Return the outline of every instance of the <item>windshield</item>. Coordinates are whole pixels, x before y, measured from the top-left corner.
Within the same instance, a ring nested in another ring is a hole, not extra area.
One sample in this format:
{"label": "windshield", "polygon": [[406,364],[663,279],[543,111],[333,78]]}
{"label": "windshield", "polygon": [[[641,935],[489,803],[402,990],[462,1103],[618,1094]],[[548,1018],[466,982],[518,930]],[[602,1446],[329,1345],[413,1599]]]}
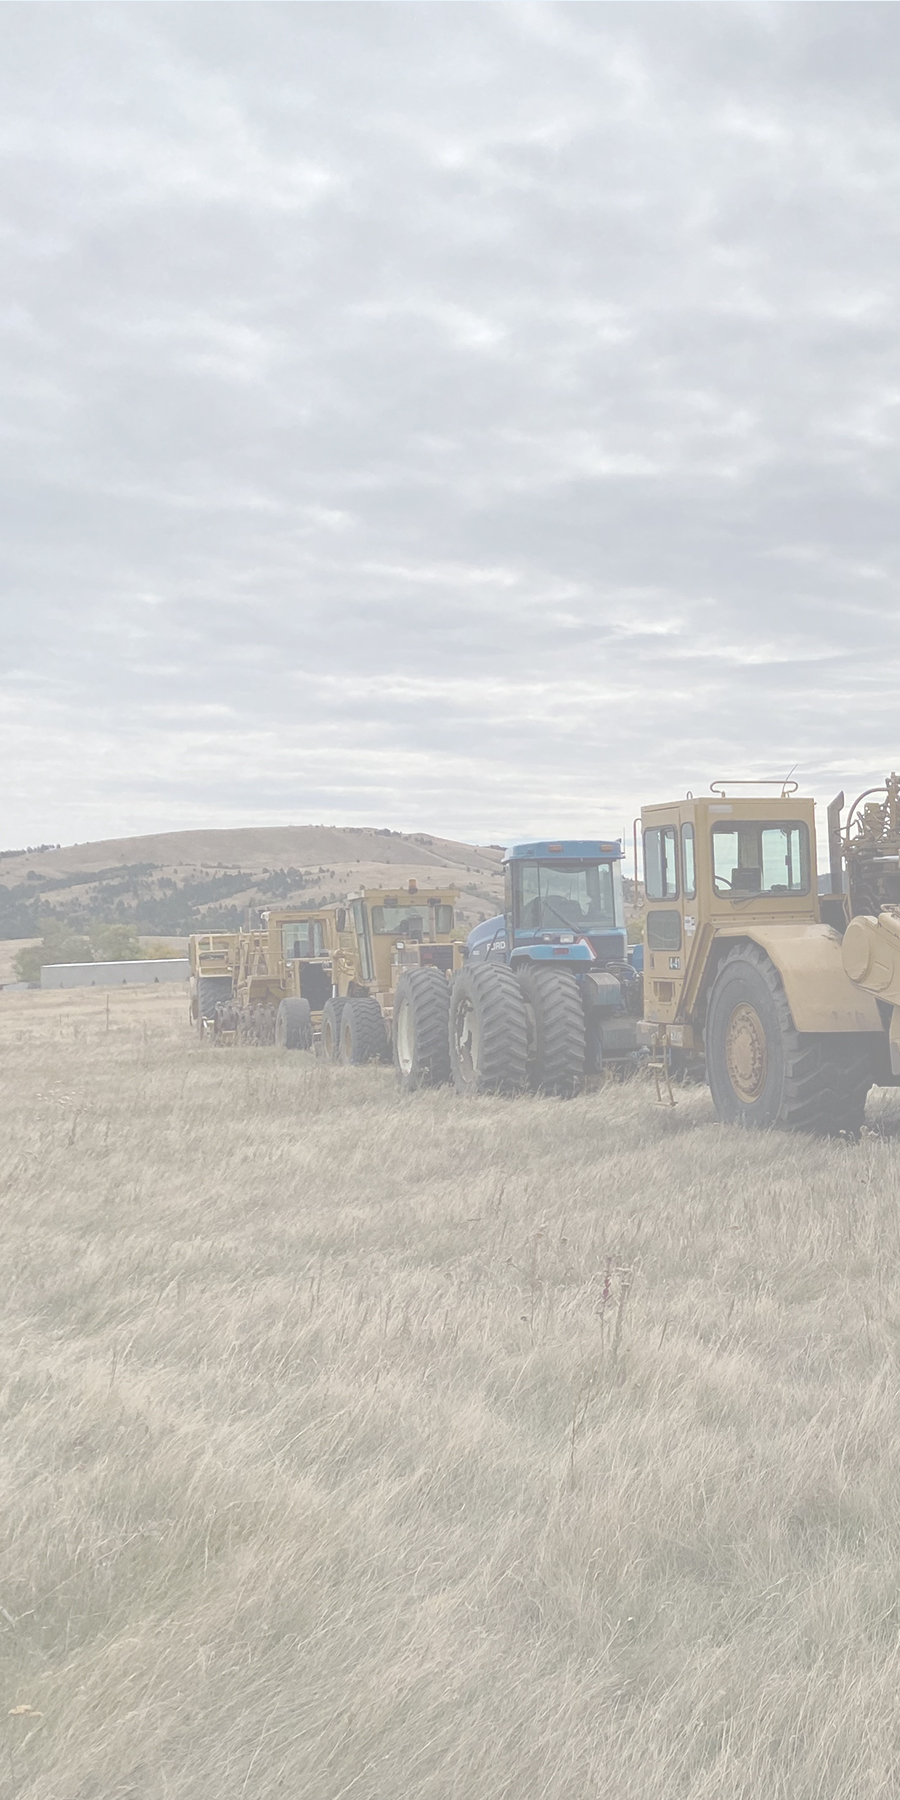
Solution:
{"label": "windshield", "polygon": [[323,923],[319,920],[300,920],[286,923],[282,925],[283,954],[286,961],[293,961],[311,957],[319,957],[325,954]]}
{"label": "windshield", "polygon": [[373,932],[377,935],[387,935],[418,940],[426,939],[434,935],[448,936],[453,927],[453,908],[449,905],[424,902],[403,904],[387,901],[381,905],[373,905],[371,911]]}
{"label": "windshield", "polygon": [[524,929],[568,929],[580,932],[593,929],[610,929],[617,925],[613,866],[609,863],[565,863],[549,862],[514,864],[518,885],[518,925]]}
{"label": "windshield", "polygon": [[714,889],[717,896],[745,900],[751,897],[779,897],[808,893],[810,888],[809,840],[806,824],[801,822],[771,823],[757,821],[713,825],[712,832]]}

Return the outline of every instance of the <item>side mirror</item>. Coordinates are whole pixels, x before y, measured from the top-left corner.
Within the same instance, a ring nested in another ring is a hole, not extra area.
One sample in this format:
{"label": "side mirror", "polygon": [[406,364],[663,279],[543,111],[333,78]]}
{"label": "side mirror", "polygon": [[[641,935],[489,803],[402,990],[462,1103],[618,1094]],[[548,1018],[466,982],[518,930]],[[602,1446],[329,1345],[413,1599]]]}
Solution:
{"label": "side mirror", "polygon": [[341,906],[336,909],[335,920],[337,932],[341,933],[346,929],[347,917],[346,909]]}

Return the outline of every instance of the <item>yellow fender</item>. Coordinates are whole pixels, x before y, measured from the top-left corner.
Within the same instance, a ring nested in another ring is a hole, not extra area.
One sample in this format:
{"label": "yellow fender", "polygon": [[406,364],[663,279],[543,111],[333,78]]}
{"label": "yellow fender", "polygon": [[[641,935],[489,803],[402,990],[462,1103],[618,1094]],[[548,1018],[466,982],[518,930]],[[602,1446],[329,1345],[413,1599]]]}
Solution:
{"label": "yellow fender", "polygon": [[874,997],[853,982],[844,967],[840,935],[829,926],[813,921],[786,920],[764,925],[753,923],[720,929],[717,936],[750,939],[767,953],[782,981],[796,1030],[803,1033],[882,1033],[884,1028]]}
{"label": "yellow fender", "polygon": [[894,1076],[900,1076],[900,917],[883,912],[877,918],[865,915],[854,918],[849,925],[842,944],[842,959],[847,973],[854,982],[892,1007],[889,1035],[891,1067]]}

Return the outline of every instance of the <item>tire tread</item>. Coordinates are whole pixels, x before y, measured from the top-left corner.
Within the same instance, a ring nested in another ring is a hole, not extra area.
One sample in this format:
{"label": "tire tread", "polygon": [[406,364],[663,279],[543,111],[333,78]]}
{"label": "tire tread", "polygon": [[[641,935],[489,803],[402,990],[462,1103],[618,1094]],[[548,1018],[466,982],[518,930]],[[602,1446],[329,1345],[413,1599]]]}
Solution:
{"label": "tire tread", "polygon": [[526,1002],[531,1002],[535,1015],[535,1053],[529,1069],[529,1085],[533,1090],[555,1095],[573,1095],[584,1080],[586,1049],[586,1030],[584,1010],[576,980],[566,971],[544,965],[526,964],[516,972]]}
{"label": "tire tread", "polygon": [[776,1014],[784,1053],[784,1077],[779,1110],[773,1123],[780,1129],[800,1130],[820,1135],[857,1135],[863,1123],[866,1098],[872,1079],[871,1052],[868,1039],[857,1034],[800,1034],[795,1027],[784,988],[774,964],[760,947],[751,943],[737,946],[722,960],[715,981],[735,962],[750,963],[766,985]]}
{"label": "tire tread", "polygon": [[516,975],[506,965],[485,962],[479,965],[471,965],[457,975],[451,997],[451,1009],[456,997],[467,987],[479,1015],[481,1063],[473,1081],[467,1081],[459,1069],[451,1048],[451,1060],[455,1085],[462,1093],[519,1093],[526,1087],[527,1059],[527,1023],[524,997]]}
{"label": "tire tread", "polygon": [[[340,1021],[340,1060],[356,1065],[376,1061],[384,1061],[387,1050],[387,1040],[383,1015],[376,999],[369,997],[353,997],[346,1001]],[[347,1028],[348,1010],[353,1043],[352,1055],[345,1059],[343,1052],[344,1033]]]}
{"label": "tire tread", "polygon": [[426,965],[405,971],[400,977],[394,997],[394,1020],[396,1025],[398,1003],[407,996],[413,1019],[415,1045],[412,1070],[406,1074],[400,1069],[395,1050],[394,1060],[398,1080],[405,1091],[412,1092],[421,1087],[443,1085],[451,1080],[449,1032],[450,987],[442,970]]}

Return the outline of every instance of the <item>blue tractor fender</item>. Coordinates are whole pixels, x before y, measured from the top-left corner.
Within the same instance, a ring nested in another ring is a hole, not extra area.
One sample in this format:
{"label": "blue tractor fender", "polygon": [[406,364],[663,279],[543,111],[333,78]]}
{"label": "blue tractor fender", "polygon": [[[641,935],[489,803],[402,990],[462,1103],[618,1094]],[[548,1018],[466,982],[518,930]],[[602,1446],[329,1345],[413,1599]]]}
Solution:
{"label": "blue tractor fender", "polygon": [[477,924],[467,936],[464,946],[464,957],[467,962],[494,961],[507,962],[507,937],[505,916],[501,914]]}

